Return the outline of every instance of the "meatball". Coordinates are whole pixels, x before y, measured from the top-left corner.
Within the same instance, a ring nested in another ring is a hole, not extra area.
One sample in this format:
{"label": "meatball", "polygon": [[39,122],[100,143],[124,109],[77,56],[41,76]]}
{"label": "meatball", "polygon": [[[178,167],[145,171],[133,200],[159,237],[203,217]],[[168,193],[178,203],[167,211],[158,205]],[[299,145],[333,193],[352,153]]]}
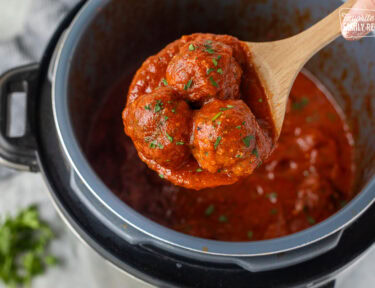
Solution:
{"label": "meatball", "polygon": [[191,154],[188,144],[190,136],[192,113],[187,103],[177,95],[173,89],[166,87],[154,89],[152,93],[143,95],[128,105],[123,113],[123,120],[126,134],[131,137],[139,153],[149,160],[153,160],[160,165],[169,168],[177,169],[184,164]]}
{"label": "meatball", "polygon": [[169,85],[177,89],[181,95],[190,101],[195,102],[204,102],[211,98],[224,99],[236,99],[240,98],[240,85],[242,73],[242,69],[233,56],[233,48],[223,43],[209,40],[199,40],[186,43],[172,59],[167,67],[166,74],[166,79]]}
{"label": "meatball", "polygon": [[249,107],[241,100],[217,100],[215,99],[205,104],[193,117],[193,147],[192,151],[195,158],[201,167],[213,173],[218,172],[223,172],[238,176],[250,175],[263,159],[267,157],[271,149],[271,144],[269,138],[264,135]]}

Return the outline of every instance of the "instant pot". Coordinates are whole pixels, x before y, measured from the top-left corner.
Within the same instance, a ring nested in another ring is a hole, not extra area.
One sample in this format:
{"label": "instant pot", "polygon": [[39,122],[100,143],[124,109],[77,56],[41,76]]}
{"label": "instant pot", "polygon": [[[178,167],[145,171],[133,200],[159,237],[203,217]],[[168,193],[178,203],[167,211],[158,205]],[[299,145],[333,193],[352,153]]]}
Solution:
{"label": "instant pot", "polygon": [[[0,154],[2,163],[15,169],[41,173],[49,187],[52,200],[62,217],[76,234],[106,259],[125,272],[154,285],[162,287],[334,287],[337,277],[371,247],[375,240],[375,231],[371,225],[375,220],[375,207],[372,203],[375,195],[375,119],[374,115],[375,43],[371,38],[355,42],[338,39],[313,57],[305,68],[322,82],[339,104],[355,135],[356,150],[355,163],[357,172],[355,186],[356,197],[341,210],[324,221],[306,230],[276,239],[247,242],[226,242],[197,238],[168,229],[146,218],[128,206],[110,191],[93,170],[86,156],[85,145],[91,121],[103,102],[103,95],[124,75],[130,77],[145,59],[182,35],[197,32],[207,32],[233,35],[245,41],[261,41],[281,39],[302,31],[321,19],[340,5],[341,1],[309,0],[260,1],[242,0],[227,1],[223,0],[200,1],[196,0],[91,0],[80,2],[65,19],[51,40],[40,63],[16,68],[4,74],[0,79]],[[9,137],[9,99],[12,92],[25,92],[27,96],[26,131],[22,137]],[[121,121],[121,115],[113,115]]]}

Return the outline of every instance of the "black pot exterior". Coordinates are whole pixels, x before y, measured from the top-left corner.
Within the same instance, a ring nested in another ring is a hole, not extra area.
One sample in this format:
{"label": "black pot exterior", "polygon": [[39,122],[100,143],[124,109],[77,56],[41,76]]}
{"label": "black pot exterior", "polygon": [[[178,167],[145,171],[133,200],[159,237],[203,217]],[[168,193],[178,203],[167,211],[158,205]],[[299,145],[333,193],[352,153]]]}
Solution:
{"label": "black pot exterior", "polygon": [[[264,272],[250,272],[236,265],[201,261],[190,257],[184,257],[169,251],[146,245],[134,245],[125,241],[105,225],[98,216],[89,209],[77,194],[70,186],[72,168],[61,146],[54,121],[52,108],[51,85],[48,75],[57,41],[83,3],[81,3],[69,15],[56,33],[43,58],[38,75],[37,86],[32,91],[28,91],[28,96],[33,105],[33,114],[35,118],[33,130],[36,144],[38,166],[42,172],[49,187],[53,200],[62,216],[80,237],[104,257],[120,268],[137,277],[160,287],[303,287],[307,286],[322,287],[320,283],[325,283],[356,259],[375,242],[375,231],[368,230],[368,225],[375,220],[375,206],[371,207],[345,230],[335,248],[315,258],[290,267]],[[334,281],[329,281],[327,285],[333,285]]]}

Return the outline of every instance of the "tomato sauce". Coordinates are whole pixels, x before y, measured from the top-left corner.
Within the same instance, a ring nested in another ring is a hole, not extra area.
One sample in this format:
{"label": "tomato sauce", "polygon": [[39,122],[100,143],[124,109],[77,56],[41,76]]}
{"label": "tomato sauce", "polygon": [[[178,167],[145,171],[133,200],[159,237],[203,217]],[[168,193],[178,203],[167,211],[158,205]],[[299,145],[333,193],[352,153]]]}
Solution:
{"label": "tomato sauce", "polygon": [[[161,176],[176,185],[196,190],[232,184],[249,175],[269,156],[273,148],[274,129],[269,107],[264,91],[252,65],[250,51],[245,43],[232,36],[196,33],[191,35],[187,35],[169,44],[158,53],[146,59],[136,73],[130,85],[126,105],[123,114],[125,133],[131,137],[141,159]],[[185,107],[187,101],[189,108]]]}
{"label": "tomato sauce", "polygon": [[121,199],[140,213],[161,224],[181,232],[200,237],[228,241],[246,241],[268,239],[287,235],[307,228],[325,219],[336,212],[353,197],[352,189],[354,169],[352,136],[338,108],[327,93],[323,92],[316,83],[304,74],[299,74],[292,89],[282,132],[274,152],[267,161],[251,175],[236,184],[197,191],[176,186],[161,178],[140,160],[132,142],[123,132],[121,117],[113,115],[121,115],[123,100],[123,92],[129,87],[130,79],[124,79],[111,90],[93,122],[86,149],[87,155],[94,169],[108,187]]}

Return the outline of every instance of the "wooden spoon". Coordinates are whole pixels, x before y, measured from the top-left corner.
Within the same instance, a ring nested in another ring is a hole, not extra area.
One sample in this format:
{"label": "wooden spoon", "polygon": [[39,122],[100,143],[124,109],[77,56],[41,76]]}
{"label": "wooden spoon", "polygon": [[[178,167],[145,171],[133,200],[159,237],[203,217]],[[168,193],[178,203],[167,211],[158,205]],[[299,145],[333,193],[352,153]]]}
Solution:
{"label": "wooden spoon", "polygon": [[253,64],[258,75],[266,92],[276,130],[276,139],[280,134],[284,119],[287,101],[292,86],[298,73],[307,61],[317,52],[341,35],[340,17],[339,13],[341,8],[351,8],[357,0],[348,0],[347,2],[319,22],[303,32],[292,37],[277,41],[257,43],[253,42],[246,42],[251,52],[253,59]]}

